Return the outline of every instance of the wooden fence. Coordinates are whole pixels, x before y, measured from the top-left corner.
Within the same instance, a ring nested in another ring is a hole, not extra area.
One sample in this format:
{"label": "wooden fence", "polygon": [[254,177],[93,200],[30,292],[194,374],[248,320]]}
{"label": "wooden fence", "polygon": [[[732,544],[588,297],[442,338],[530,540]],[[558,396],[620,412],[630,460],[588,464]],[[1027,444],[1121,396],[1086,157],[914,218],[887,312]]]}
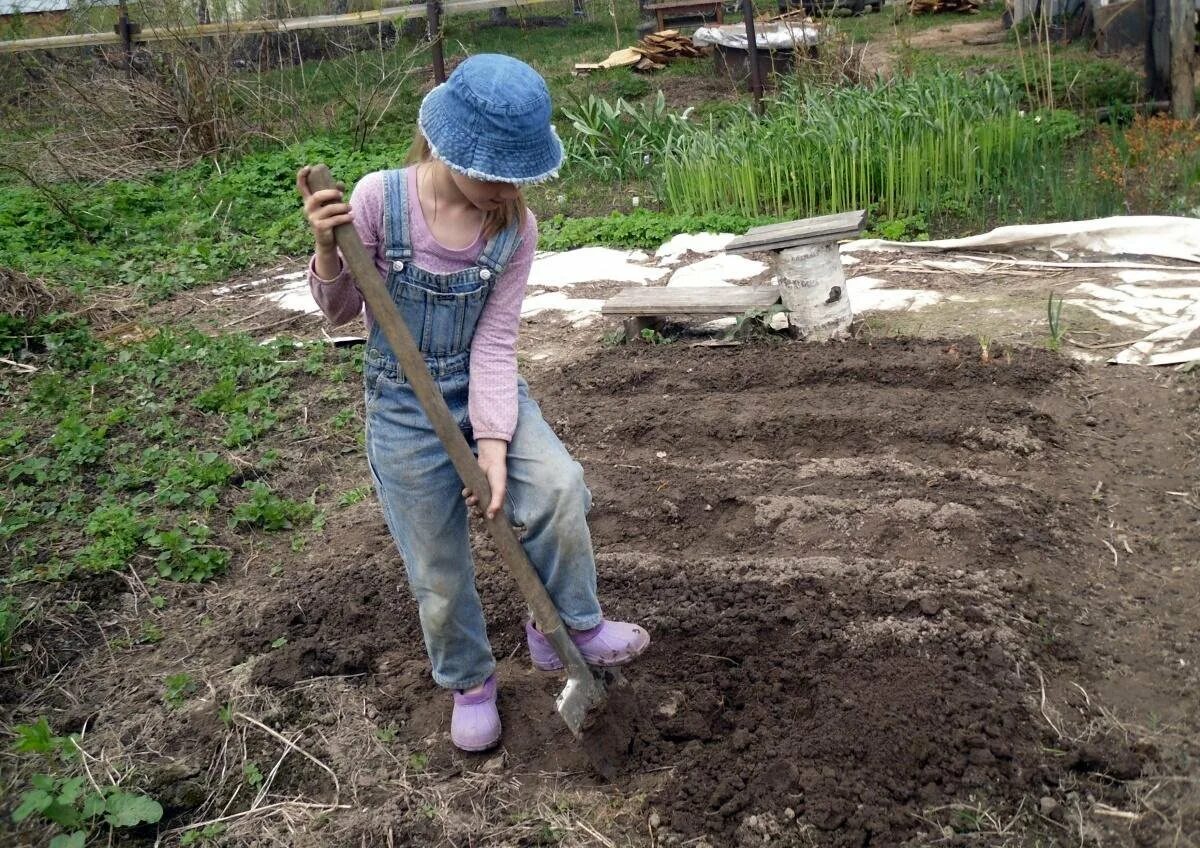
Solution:
{"label": "wooden fence", "polygon": [[[133,42],[144,42],[211,37],[222,37],[375,24],[393,20],[427,17],[426,3],[415,5],[396,6],[361,12],[285,19],[265,19],[203,24],[184,27],[153,27],[142,29],[131,36]],[[123,36],[119,31],[87,33],[0,41],[0,53],[10,53],[123,43]],[[560,1],[556,0],[455,0],[441,5],[441,13],[448,15],[501,8],[522,7]]]}

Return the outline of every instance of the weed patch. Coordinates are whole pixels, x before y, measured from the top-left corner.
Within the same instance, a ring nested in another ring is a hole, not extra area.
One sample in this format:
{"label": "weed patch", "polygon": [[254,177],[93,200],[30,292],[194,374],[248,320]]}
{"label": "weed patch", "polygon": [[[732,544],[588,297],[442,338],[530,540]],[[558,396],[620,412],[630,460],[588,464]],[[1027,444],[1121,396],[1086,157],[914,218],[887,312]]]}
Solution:
{"label": "weed patch", "polygon": [[[288,342],[260,345],[246,336],[207,336],[192,331],[164,332],[132,346],[108,346],[92,338],[85,328],[74,327],[59,346],[38,356],[39,371],[23,383],[6,383],[1,389],[0,478],[8,484],[0,494],[0,551],[7,562],[0,579],[6,585],[117,571],[140,562],[148,563],[159,578],[185,582],[204,581],[225,571],[233,554],[219,532],[223,526],[284,530],[318,515],[313,502],[298,503],[280,496],[261,480],[244,481],[245,472],[268,476],[278,459],[277,449],[260,450],[258,441],[296,413],[294,384],[316,360],[342,370],[342,379],[352,379],[352,355],[317,346],[299,351]],[[0,617],[0,645],[7,644],[26,618],[18,601],[7,601]]]}
{"label": "weed patch", "polygon": [[37,760],[44,771],[32,775],[26,788],[20,795],[11,817],[16,824],[36,818],[60,831],[50,842],[51,848],[81,848],[93,837],[106,839],[111,844],[119,830],[158,822],[164,813],[161,805],[149,796],[131,791],[116,784],[99,784],[83,766],[78,738],[55,736],[44,717],[32,724],[15,726],[14,752]]}

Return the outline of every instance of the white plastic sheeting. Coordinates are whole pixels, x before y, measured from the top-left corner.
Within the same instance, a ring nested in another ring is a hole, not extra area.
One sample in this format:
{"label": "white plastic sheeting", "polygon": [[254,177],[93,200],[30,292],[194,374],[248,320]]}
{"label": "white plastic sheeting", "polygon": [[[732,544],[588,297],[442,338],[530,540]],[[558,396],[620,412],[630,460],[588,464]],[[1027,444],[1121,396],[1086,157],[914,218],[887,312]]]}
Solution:
{"label": "white plastic sheeting", "polygon": [[749,280],[768,270],[765,263],[734,254],[719,254],[683,267],[674,272],[667,284],[670,287],[685,287],[724,286],[733,285],[733,281]]}
{"label": "white plastic sheeting", "polygon": [[696,234],[680,234],[675,236],[658,248],[655,255],[660,265],[670,265],[677,264],[686,253],[707,254],[719,253],[723,252],[728,244],[737,237],[733,234],[724,233],[718,234],[703,232]]}
{"label": "white plastic sheeting", "polygon": [[[798,23],[781,22],[756,25],[755,39],[757,47],[761,49],[781,49],[792,50],[798,47],[815,45],[820,42],[822,33],[815,25]],[[719,46],[743,50],[747,50],[749,41],[743,24],[716,26],[698,28],[693,35],[693,43],[699,46]]]}
{"label": "white plastic sheeting", "polygon": [[[1054,253],[1054,261],[973,255],[921,262],[933,270],[985,273],[999,265],[1051,269],[1082,269],[1095,278],[1078,284],[1065,292],[1065,302],[1086,309],[1129,335],[1144,334],[1107,360],[1116,364],[1169,365],[1200,361],[1200,266],[1161,265],[1151,261],[1129,261],[1133,257],[1200,263],[1200,219],[1163,216],[1121,216],[1096,220],[1002,227],[985,234],[959,239],[910,243],[863,239],[841,245],[844,254],[884,250],[922,251],[1045,250]],[[1082,261],[1071,262],[1067,250],[1088,255]],[[1047,279],[1046,292],[1054,289],[1054,282]],[[881,295],[901,289],[877,289]],[[920,308],[917,300],[905,308]],[[855,306],[864,309],[861,296]]]}
{"label": "white plastic sheeting", "polygon": [[648,267],[644,264],[649,257],[640,251],[632,252],[600,247],[586,247],[562,253],[545,255],[535,259],[531,269],[528,285],[532,287],[560,288],[583,283],[599,281],[609,281],[642,285],[660,280],[668,273],[667,269]]}
{"label": "white plastic sheeting", "polygon": [[868,276],[858,276],[847,279],[846,283],[850,302],[856,313],[871,311],[917,311],[935,305],[943,300],[943,294],[930,290],[887,287],[886,280]]}
{"label": "white plastic sheeting", "polygon": [[1200,263],[1200,219],[1168,216],[1119,216],[1085,221],[999,227],[987,233],[966,238],[909,243],[880,240],[859,240],[843,244],[842,252],[858,252],[866,250],[886,250],[891,248],[945,250],[987,249],[994,251],[1005,249],[1030,248],[1052,250],[1071,250],[1102,254],[1159,257]]}
{"label": "white plastic sheeting", "polygon": [[[1045,292],[1058,291],[1069,305],[1088,310],[1112,326],[1115,337],[1128,339],[1128,346],[1111,352],[1110,363],[1168,365],[1200,361],[1200,219],[1144,216],[1000,228],[971,238],[912,243],[861,240],[841,245],[843,267],[865,266],[845,284],[855,312],[936,310],[944,304],[959,310],[969,301],[953,289],[938,291],[940,275],[975,277],[990,284],[1007,272],[1024,285],[1044,283]],[[723,253],[733,235],[705,233],[675,236],[650,256],[643,252],[592,248],[537,255],[531,272],[530,291],[521,309],[524,317],[555,310],[577,325],[598,319],[603,300],[593,296],[572,296],[571,287],[584,284],[661,285],[669,274],[671,286],[721,286],[749,280],[765,272],[767,266],[755,260]],[[227,297],[253,296],[285,309],[314,313],[320,311],[310,297],[304,271],[289,271],[234,286],[215,289],[211,294]],[[870,251],[902,250],[905,255],[891,270],[868,267]],[[1071,273],[1076,275],[1066,290],[1059,273]],[[926,288],[904,287],[907,279],[922,280]],[[1037,250],[1050,251],[1050,259],[1033,258]]]}

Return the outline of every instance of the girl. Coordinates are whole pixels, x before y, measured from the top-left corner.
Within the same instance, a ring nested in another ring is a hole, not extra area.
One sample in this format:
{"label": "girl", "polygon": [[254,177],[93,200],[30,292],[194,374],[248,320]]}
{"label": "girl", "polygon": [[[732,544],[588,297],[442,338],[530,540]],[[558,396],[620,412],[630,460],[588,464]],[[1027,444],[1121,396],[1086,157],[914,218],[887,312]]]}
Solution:
{"label": "girl", "polygon": [[[296,179],[317,246],[308,271],[314,298],[334,325],[354,319],[364,303],[335,246],[332,228],[351,221],[367,246],[448,405],[472,443],[492,490],[491,502],[482,507],[490,518],[503,508],[513,523],[524,526],[523,545],[586,661],[596,665],[623,665],[646,649],[650,637],[640,626],[603,619],[596,592],[596,572],[586,515],[591,503],[581,470],[543,419],[516,367],[516,340],[521,304],[537,241],[537,222],[524,203],[520,187],[557,177],[564,150],[550,122],[551,108],[547,85],[531,67],[503,55],[470,57],[423,99],[408,168],[368,174],[357,184],[347,205],[340,190],[310,192],[305,167]],[[364,362],[368,462],[389,529],[405,563],[436,684],[454,691],[450,738],[461,750],[480,751],[496,745],[502,731],[496,703],[495,661],[488,641],[469,547],[467,506],[480,506],[459,478],[368,309],[365,319],[370,331]],[[563,667],[549,643],[529,621],[525,628],[533,664],[544,671]]]}

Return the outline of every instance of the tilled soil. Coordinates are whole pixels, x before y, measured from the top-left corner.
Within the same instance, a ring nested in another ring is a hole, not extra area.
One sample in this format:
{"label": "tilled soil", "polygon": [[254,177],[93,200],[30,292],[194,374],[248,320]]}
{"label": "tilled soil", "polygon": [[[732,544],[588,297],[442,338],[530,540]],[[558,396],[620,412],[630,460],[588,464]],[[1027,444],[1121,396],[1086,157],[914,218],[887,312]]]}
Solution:
{"label": "tilled soil", "polygon": [[[1068,459],[1088,457],[1097,421],[1080,424],[1081,409],[1056,409],[1086,378],[1058,357],[1037,350],[1012,350],[983,363],[974,344],[887,341],[811,347],[633,348],[593,355],[535,381],[544,412],[585,467],[596,500],[591,517],[607,613],[646,624],[655,644],[628,675],[644,712],[617,786],[646,792],[660,833],[730,844],[889,844],[942,832],[937,810],[967,804],[1013,810],[1025,799],[1051,796],[1077,761],[1106,782],[1135,778],[1148,752],[1103,732],[1081,752],[1040,715],[1038,694],[1048,668],[1079,659],[1081,647],[1064,632],[1076,610],[1066,575],[1097,543],[1079,533],[1094,505]],[[323,674],[373,673],[381,688],[375,703],[415,739],[446,731],[446,706],[427,682],[413,606],[392,556],[369,546],[373,559],[364,565],[353,550],[331,571],[313,574],[247,632],[246,648],[279,631],[292,634],[291,644],[257,664],[257,681],[278,687]],[[558,681],[526,673],[519,635],[523,605],[482,539],[479,584],[503,668],[506,766],[521,773],[587,768],[549,706]],[[387,544],[377,528],[370,545]]]}
{"label": "tilled soil", "polygon": [[[1200,728],[1195,695],[1200,648],[1193,617],[1200,604],[1195,380],[1148,371],[1083,369],[1042,350],[995,351],[983,362],[976,343],[881,340],[818,345],[634,346],[537,361],[527,375],[547,418],[585,468],[594,499],[591,521],[606,614],[646,625],[654,644],[626,674],[638,706],[629,753],[611,784],[601,781],[552,709],[562,679],[530,671],[523,644],[524,604],[485,538],[477,534],[478,583],[498,660],[505,734],[499,755],[460,756],[448,742],[449,700],[429,679],[415,607],[374,501],[330,512],[323,542],[294,555],[267,545],[224,581],[180,607],[164,641],[134,669],[101,663],[76,678],[60,732],[88,721],[89,733],[159,757],[149,788],[179,825],[223,810],[245,759],[281,764],[269,797],[344,804],[325,813],[234,821],[230,845],[598,844],[584,825],[623,845],[701,845],[1096,844],[1189,845],[1200,839],[1200,808],[1164,783],[1152,807],[1144,775],[1190,775],[1197,751],[1137,728],[1152,715],[1185,740]],[[308,493],[317,478],[337,492],[369,479],[357,451],[326,457],[318,444],[290,459],[282,486]],[[212,692],[179,711],[145,709],[158,681],[147,668],[178,669],[181,659]],[[257,717],[315,757],[291,756],[242,717],[215,719],[221,703]],[[283,573],[263,567],[280,556]]]}

